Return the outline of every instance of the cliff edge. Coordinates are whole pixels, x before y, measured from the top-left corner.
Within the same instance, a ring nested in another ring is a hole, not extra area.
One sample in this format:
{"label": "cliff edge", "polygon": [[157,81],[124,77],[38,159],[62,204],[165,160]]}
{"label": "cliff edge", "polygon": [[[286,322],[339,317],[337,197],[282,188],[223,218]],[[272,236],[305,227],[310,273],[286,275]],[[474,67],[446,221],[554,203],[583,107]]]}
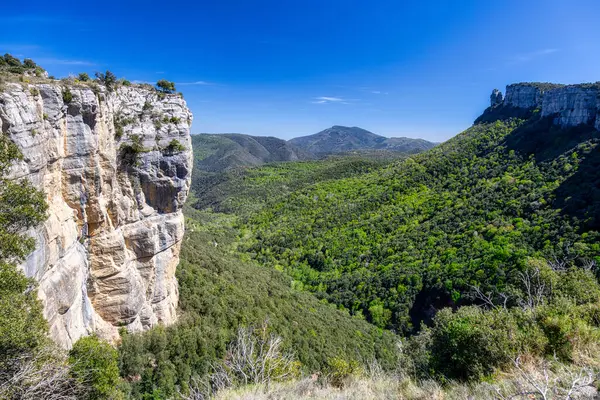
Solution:
{"label": "cliff edge", "polygon": [[520,83],[508,85],[504,96],[495,88],[490,97],[490,106],[474,123],[486,122],[510,117],[527,118],[538,112],[541,118],[552,118],[554,123],[564,128],[585,125],[593,126],[596,130],[600,130],[600,82],[571,85],[567,85],[547,83]]}
{"label": "cliff edge", "polygon": [[192,151],[189,131],[192,115],[181,95],[158,92],[148,85],[120,85],[111,89],[93,82],[39,79],[33,84],[22,78],[21,82],[5,83],[0,91],[0,122],[2,129],[18,146],[25,158],[13,167],[10,178],[27,177],[34,185],[45,192],[49,207],[48,220],[32,233],[38,243],[36,249],[22,265],[26,275],[39,281],[39,296],[43,303],[52,338],[63,347],[70,347],[79,337],[94,332],[107,340],[117,340],[120,326],[138,332],[159,323],[175,322],[178,292],[175,276],[184,229],[182,208],[189,191],[192,163]]}

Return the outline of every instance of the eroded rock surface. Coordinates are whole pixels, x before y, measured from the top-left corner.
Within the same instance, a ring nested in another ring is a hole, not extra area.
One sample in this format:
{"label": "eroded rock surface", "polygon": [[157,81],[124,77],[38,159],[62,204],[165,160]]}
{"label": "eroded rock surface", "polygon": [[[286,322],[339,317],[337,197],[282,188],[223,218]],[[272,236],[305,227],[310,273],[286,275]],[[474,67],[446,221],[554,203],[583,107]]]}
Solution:
{"label": "eroded rock surface", "polygon": [[479,120],[487,121],[486,115],[492,117],[496,115],[520,117],[526,117],[534,112],[539,112],[541,117],[552,117],[555,124],[565,127],[572,127],[580,125],[589,125],[600,131],[600,82],[592,84],[565,85],[542,83],[527,83],[511,84],[506,87],[506,95],[502,101],[502,94],[495,88],[491,95],[491,105]]}
{"label": "eroded rock surface", "polygon": [[[8,84],[0,94],[0,121],[2,128],[22,150],[25,159],[14,166],[11,177],[15,179],[26,177],[46,194],[49,210],[48,220],[31,234],[37,239],[37,248],[22,265],[25,274],[39,280],[39,293],[53,338],[64,347],[70,347],[79,337],[94,332],[109,340],[117,339],[119,328],[124,326],[133,332],[146,329],[158,323],[175,322],[178,291],[175,275],[184,228],[182,207],[189,190],[192,163],[191,142],[189,129],[192,118],[184,100],[179,95],[162,95],[147,87],[120,87],[112,92],[101,86],[92,87],[57,82],[46,84]],[[72,95],[71,102],[65,94],[66,86]]]}

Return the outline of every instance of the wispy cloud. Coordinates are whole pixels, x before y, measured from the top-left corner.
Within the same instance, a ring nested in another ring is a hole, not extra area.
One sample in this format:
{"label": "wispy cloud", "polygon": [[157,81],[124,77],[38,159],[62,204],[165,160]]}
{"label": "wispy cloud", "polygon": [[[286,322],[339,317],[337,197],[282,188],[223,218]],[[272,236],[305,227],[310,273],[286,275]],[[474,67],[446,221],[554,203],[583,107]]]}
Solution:
{"label": "wispy cloud", "polygon": [[212,83],[205,81],[196,81],[194,82],[178,82],[175,84],[180,85],[213,85]]}
{"label": "wispy cloud", "polygon": [[67,65],[88,66],[92,66],[97,65],[96,63],[84,60],[61,59],[59,58],[36,58],[35,61],[42,65]]}
{"label": "wispy cloud", "polygon": [[541,57],[555,53],[559,51],[559,49],[551,48],[542,49],[528,53],[515,55],[508,60],[508,64],[511,65],[528,62],[540,57]]}
{"label": "wispy cloud", "polygon": [[330,103],[345,104],[350,104],[349,102],[350,100],[337,97],[319,96],[321,97],[315,97],[311,103],[316,104],[326,104]]}

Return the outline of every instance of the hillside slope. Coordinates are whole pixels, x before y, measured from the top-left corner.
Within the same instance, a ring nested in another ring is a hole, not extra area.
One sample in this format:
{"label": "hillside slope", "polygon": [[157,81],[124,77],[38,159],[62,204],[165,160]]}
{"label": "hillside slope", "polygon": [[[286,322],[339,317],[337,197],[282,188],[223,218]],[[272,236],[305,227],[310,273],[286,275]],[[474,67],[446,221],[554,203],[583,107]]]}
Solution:
{"label": "hillside slope", "polygon": [[334,126],[318,133],[307,136],[299,137],[289,140],[290,144],[309,153],[317,155],[330,154],[364,150],[384,150],[401,152],[409,154],[417,153],[432,148],[436,144],[422,139],[400,138],[387,138],[357,127]]}
{"label": "hillside slope", "polygon": [[348,177],[362,174],[380,169],[404,155],[391,153],[334,156],[316,161],[300,161],[280,163],[274,163],[253,168],[247,168],[225,171],[218,173],[207,173],[196,169],[193,174],[192,181],[192,189],[196,196],[193,206],[198,209],[211,209],[219,212],[234,213],[240,216],[247,216],[270,204],[274,203],[296,190],[323,181]]}
{"label": "hillside slope", "polygon": [[305,153],[296,149],[285,141],[274,137],[266,137],[237,134],[198,134],[192,136],[192,145],[194,149],[194,159],[195,167],[198,171],[215,172],[227,171],[241,167],[256,166],[271,162],[292,161],[309,158]]}
{"label": "hillside slope", "polygon": [[[578,108],[568,104],[580,104],[585,111],[588,104],[572,96],[588,97],[588,87],[583,87],[580,92],[568,87],[555,89],[577,93],[569,96],[551,91],[544,94],[543,104],[549,102],[552,112],[540,107],[542,96],[533,94],[534,101],[528,102],[522,94],[519,98],[526,104],[507,104],[512,107],[528,108],[529,120],[491,120],[474,126],[444,144],[377,172],[318,184],[298,191],[251,218],[246,227],[252,234],[252,240],[246,242],[245,249],[261,263],[281,266],[292,276],[296,287],[303,288],[380,326],[407,332],[429,320],[439,308],[473,303],[472,285],[496,292],[508,290],[532,258],[555,260],[565,266],[579,266],[591,262],[600,262],[599,234],[600,224],[600,134],[596,128],[596,113],[577,113]],[[515,91],[527,92],[516,86],[506,99],[516,99]],[[579,119],[567,119],[566,113],[585,116]],[[565,109],[557,108],[556,101],[564,101]]]}
{"label": "hillside slope", "polygon": [[146,398],[155,392],[171,399],[180,388],[187,388],[193,379],[206,378],[216,363],[225,356],[226,349],[239,327],[259,327],[267,324],[269,331],[283,337],[287,349],[301,362],[301,370],[306,373],[325,369],[329,360],[339,357],[364,361],[376,360],[386,368],[394,368],[397,336],[389,332],[383,331],[317,300],[312,294],[299,292],[291,288],[289,277],[277,270],[263,267],[251,261],[240,259],[233,249],[238,233],[232,226],[231,217],[199,212],[186,206],[186,234],[181,255],[182,259],[177,272],[180,291],[180,307],[182,316],[176,325],[166,328],[160,327],[142,335],[125,335],[120,349],[122,374],[130,384],[133,398]]}

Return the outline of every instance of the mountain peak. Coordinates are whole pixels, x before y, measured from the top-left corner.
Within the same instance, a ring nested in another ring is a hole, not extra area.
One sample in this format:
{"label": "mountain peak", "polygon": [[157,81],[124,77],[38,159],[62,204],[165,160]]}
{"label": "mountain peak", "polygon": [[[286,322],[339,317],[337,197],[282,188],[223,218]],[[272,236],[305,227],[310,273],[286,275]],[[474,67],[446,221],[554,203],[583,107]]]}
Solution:
{"label": "mountain peak", "polygon": [[315,134],[291,139],[289,143],[312,154],[319,155],[335,153],[340,153],[352,151],[381,150],[395,151],[409,153],[413,153],[423,151],[432,147],[436,144],[420,139],[398,138],[387,138],[359,127],[350,127],[335,125]]}

